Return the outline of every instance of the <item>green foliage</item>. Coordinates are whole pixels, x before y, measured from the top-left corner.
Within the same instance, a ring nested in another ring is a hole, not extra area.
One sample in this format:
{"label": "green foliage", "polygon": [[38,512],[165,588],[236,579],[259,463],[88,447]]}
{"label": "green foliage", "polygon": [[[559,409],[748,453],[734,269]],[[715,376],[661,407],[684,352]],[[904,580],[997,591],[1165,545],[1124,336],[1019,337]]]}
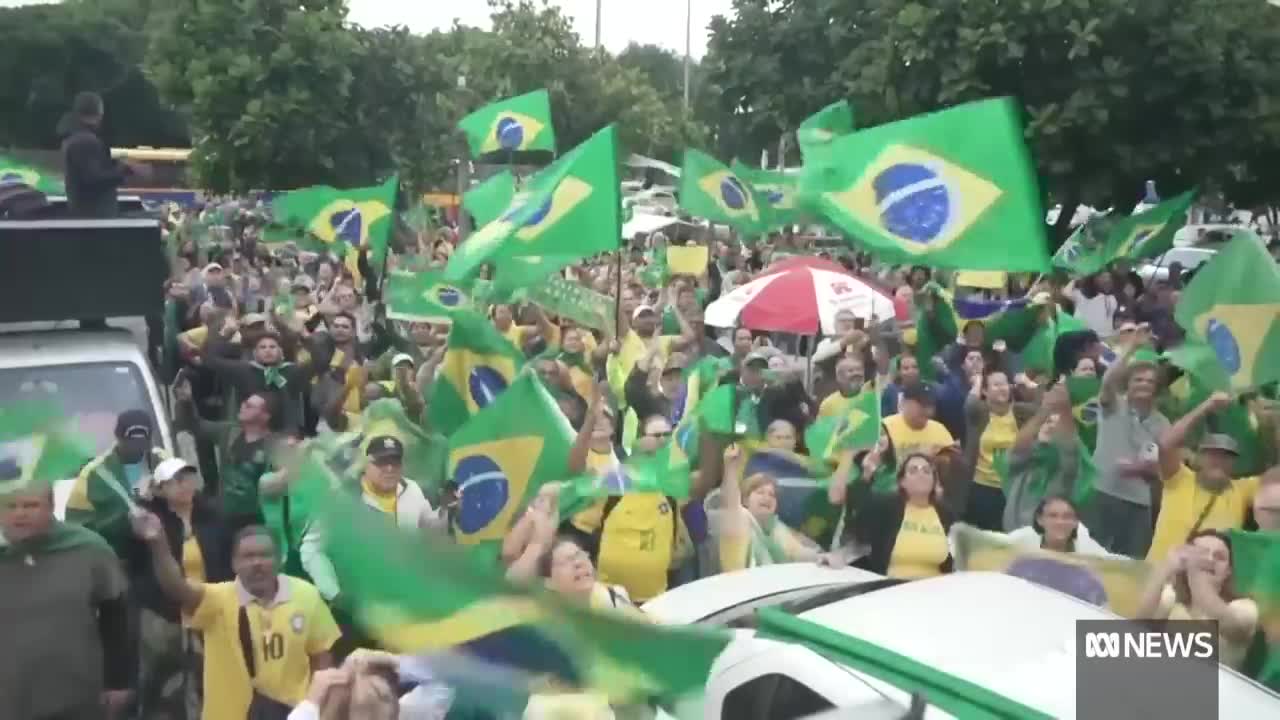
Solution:
{"label": "green foliage", "polygon": [[736,0],[737,19],[714,22],[707,65],[711,81],[723,87],[722,106],[740,155],[751,156],[807,114],[838,98],[849,98],[855,105],[860,125],[877,124],[983,97],[1013,95],[1025,106],[1028,135],[1038,162],[1043,191],[1067,205],[1082,201],[1100,207],[1133,207],[1145,179],[1155,179],[1167,193],[1216,179],[1253,178],[1254,189],[1275,171],[1256,159],[1258,148],[1280,148],[1280,132],[1274,120],[1280,95],[1280,20],[1277,10],[1259,2],[1199,0],[934,0],[872,0],[867,2]]}

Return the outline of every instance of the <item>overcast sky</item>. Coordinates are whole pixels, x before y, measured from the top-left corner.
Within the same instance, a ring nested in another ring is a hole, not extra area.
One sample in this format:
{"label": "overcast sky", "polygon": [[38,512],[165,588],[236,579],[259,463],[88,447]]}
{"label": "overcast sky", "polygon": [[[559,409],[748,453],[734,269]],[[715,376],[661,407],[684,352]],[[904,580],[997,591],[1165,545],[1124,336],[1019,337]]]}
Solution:
{"label": "overcast sky", "polygon": [[[615,53],[633,42],[659,45],[684,53],[686,0],[599,0],[602,7],[602,44]],[[468,25],[489,28],[489,9],[486,0],[349,0],[350,20],[365,26],[402,24],[417,32],[448,28],[456,18]],[[692,54],[699,58],[706,52],[706,28],[713,15],[731,13],[732,0],[691,0],[693,9]],[[576,30],[584,43],[594,43],[596,0],[551,0],[551,4],[561,7],[565,14],[573,18]]]}
{"label": "overcast sky", "polygon": [[[599,0],[602,7],[602,43],[613,52],[618,52],[632,42],[658,45],[683,53],[685,48],[685,23],[687,2],[692,5],[693,18],[691,44],[693,57],[702,58],[706,48],[706,27],[715,14],[729,15],[732,11],[732,0]],[[489,9],[486,0],[348,0],[351,21],[367,27],[399,24],[421,33],[451,27],[455,18],[467,25],[489,28]],[[575,27],[583,43],[594,43],[596,0],[550,0],[550,4],[558,6],[574,20]],[[0,7],[53,2],[58,0],[0,0]]]}

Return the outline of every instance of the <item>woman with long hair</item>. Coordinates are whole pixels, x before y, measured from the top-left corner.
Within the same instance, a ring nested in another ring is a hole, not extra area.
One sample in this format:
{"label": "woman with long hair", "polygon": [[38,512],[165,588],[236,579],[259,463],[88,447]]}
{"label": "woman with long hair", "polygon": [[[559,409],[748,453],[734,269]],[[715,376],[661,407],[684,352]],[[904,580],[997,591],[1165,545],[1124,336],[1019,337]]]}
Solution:
{"label": "woman with long hair", "polygon": [[1237,669],[1242,666],[1259,622],[1259,610],[1254,600],[1236,596],[1232,572],[1233,557],[1230,539],[1226,533],[1214,530],[1202,530],[1191,534],[1186,544],[1173,549],[1151,578],[1145,590],[1137,612],[1137,617],[1155,620],[1215,620],[1218,624],[1220,636],[1219,653],[1222,664]]}
{"label": "woman with long hair", "polygon": [[733,445],[725,450],[723,479],[719,492],[709,496],[705,502],[709,518],[714,518],[722,572],[775,563],[814,561],[821,554],[815,543],[789,527],[778,518],[778,491],[776,478],[764,473],[755,473],[744,480],[742,476],[747,456],[739,445]]}
{"label": "woman with long hair", "polygon": [[1020,546],[1069,553],[1103,556],[1110,555],[1105,549],[1090,537],[1087,528],[1080,522],[1078,509],[1070,499],[1061,495],[1051,495],[1042,499],[1036,507],[1031,524],[1010,532],[1008,538]]}
{"label": "woman with long hair", "polygon": [[[954,518],[941,501],[941,485],[932,456],[922,453],[911,453],[905,457],[897,472],[897,487],[894,493],[872,493],[871,485],[884,447],[883,442],[865,456],[862,463],[862,478],[845,504],[847,516],[856,507],[857,515],[845,524],[846,541],[840,549],[819,559],[824,565],[845,565],[857,554],[862,555],[856,564],[864,569],[894,578],[909,579],[923,578],[951,572],[953,564],[948,537]],[[832,502],[839,504],[845,500],[843,492],[833,489],[829,496]],[[833,479],[833,487],[845,484]]]}

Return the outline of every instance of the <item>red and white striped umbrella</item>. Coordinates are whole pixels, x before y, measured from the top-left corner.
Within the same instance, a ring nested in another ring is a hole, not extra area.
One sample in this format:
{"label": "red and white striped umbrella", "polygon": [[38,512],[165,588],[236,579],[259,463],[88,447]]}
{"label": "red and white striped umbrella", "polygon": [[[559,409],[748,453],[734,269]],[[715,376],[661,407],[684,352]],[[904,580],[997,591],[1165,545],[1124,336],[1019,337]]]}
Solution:
{"label": "red and white striped umbrella", "polygon": [[793,258],[767,268],[763,275],[711,303],[705,310],[705,323],[714,327],[731,327],[742,326],[755,330],[786,332],[800,334],[835,334],[835,316],[845,309],[869,323],[894,317],[893,301],[888,292],[849,273],[839,264],[815,258]]}

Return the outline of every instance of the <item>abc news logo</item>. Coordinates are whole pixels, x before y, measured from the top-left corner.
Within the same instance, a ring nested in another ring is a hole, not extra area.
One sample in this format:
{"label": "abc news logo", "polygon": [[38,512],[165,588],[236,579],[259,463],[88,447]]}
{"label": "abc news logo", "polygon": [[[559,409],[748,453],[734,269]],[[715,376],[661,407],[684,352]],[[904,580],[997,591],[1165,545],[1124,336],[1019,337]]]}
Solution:
{"label": "abc news logo", "polygon": [[1085,634],[1085,656],[1089,658],[1156,659],[1187,659],[1208,660],[1216,657],[1216,633],[1207,631],[1190,633],[1184,632],[1134,631],[1109,631],[1099,632],[1095,631]]}

